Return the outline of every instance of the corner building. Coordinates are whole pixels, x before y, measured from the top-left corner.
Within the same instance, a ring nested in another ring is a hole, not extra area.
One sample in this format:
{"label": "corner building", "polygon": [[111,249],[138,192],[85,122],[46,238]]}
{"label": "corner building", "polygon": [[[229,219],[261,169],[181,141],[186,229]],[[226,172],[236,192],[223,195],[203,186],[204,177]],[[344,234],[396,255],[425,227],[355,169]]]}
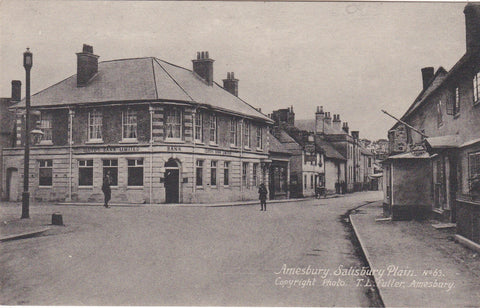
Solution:
{"label": "corner building", "polygon": [[[258,185],[264,181],[268,188],[268,126],[274,122],[238,97],[238,82],[233,73],[228,73],[223,88],[213,81],[213,60],[209,58],[208,52],[199,52],[193,61],[193,71],[153,57],[115,60],[99,62],[91,46],[84,45],[82,52],[77,53],[77,74],[33,95],[31,101],[34,116],[31,122],[44,132],[42,140],[32,145],[30,153],[30,190],[32,199],[46,201],[64,201],[99,202],[103,200],[101,188],[104,175],[108,173],[112,176],[112,202],[147,203],[189,203],[246,200],[258,198]],[[23,99],[14,108],[17,114],[16,121],[15,147],[4,150],[4,169],[19,175],[4,180],[2,186],[12,191],[8,196],[20,196],[23,180],[23,141],[25,136],[22,110],[26,107]]]}

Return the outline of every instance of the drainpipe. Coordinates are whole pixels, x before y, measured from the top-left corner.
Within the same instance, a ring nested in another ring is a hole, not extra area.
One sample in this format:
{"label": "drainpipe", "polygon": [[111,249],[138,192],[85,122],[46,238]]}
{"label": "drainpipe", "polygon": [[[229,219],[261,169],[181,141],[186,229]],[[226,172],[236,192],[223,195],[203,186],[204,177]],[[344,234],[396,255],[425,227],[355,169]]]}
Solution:
{"label": "drainpipe", "polygon": [[[243,146],[243,128],[244,120],[245,119],[241,118],[239,123],[240,123],[240,164],[240,174],[241,172],[240,180],[241,178],[240,185],[240,190],[242,193],[242,201],[243,199],[243,193],[244,189],[243,184]],[[248,175],[248,170],[247,173]]]}
{"label": "drainpipe", "polygon": [[73,118],[75,114],[74,110],[70,108],[69,109],[69,190],[68,197],[69,201],[72,201],[72,178],[73,176],[72,163],[73,157],[72,159],[73,153],[72,154],[73,138]]}
{"label": "drainpipe", "polygon": [[150,121],[150,170],[150,181],[149,198],[150,204],[152,204],[152,200],[153,190],[152,192],[153,186],[153,141],[154,143],[153,136],[153,116],[154,110],[152,105],[150,103],[149,107]]}
{"label": "drainpipe", "polygon": [[192,189],[194,196],[196,192],[196,159],[195,155],[196,151],[196,142],[195,138],[196,134],[196,114],[199,106],[197,105],[194,109],[192,113],[192,124],[193,122],[192,137],[193,146],[192,161],[193,172]]}

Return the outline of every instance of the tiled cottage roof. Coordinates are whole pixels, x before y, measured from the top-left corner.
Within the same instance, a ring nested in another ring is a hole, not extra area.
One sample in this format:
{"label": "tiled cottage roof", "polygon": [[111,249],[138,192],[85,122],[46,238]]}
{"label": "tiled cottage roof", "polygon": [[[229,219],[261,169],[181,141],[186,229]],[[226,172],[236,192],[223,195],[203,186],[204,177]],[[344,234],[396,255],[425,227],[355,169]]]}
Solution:
{"label": "tiled cottage roof", "polygon": [[[212,86],[207,85],[203,80],[190,70],[186,69],[152,57],[142,58],[124,59],[99,62],[98,67],[98,73],[83,87],[77,87],[77,74],[72,76],[31,96],[31,107],[43,107],[69,105],[77,105],[99,103],[114,103],[152,101],[177,101],[202,104],[215,109],[226,111],[245,116],[260,119],[272,123],[272,120],[239,98],[233,95],[214,82]],[[23,107],[25,103],[23,99],[18,105]]]}
{"label": "tiled cottage roof", "polygon": [[315,137],[315,143],[318,151],[322,151],[324,153],[325,157],[333,159],[341,160],[345,161],[346,159],[327,141],[317,137],[316,139]]}
{"label": "tiled cottage roof", "polygon": [[270,152],[286,154],[291,154],[291,152],[276,138],[272,135],[273,134],[268,133],[269,141],[269,150]]}

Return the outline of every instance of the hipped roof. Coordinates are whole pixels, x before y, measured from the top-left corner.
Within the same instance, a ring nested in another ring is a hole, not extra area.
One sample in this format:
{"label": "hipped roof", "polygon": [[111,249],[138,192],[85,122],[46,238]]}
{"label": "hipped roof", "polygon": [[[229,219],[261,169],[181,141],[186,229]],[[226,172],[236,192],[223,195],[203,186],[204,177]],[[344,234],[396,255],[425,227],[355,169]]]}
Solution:
{"label": "hipped roof", "polygon": [[[216,83],[210,86],[201,78],[192,71],[153,57],[125,59],[99,62],[98,67],[98,73],[83,87],[77,87],[77,74],[73,75],[31,96],[31,107],[57,107],[71,105],[80,105],[102,103],[114,103],[164,101],[195,103],[219,110],[233,113],[273,123],[272,120],[238,97],[228,92]],[[23,99],[18,106],[23,108],[26,104]]]}

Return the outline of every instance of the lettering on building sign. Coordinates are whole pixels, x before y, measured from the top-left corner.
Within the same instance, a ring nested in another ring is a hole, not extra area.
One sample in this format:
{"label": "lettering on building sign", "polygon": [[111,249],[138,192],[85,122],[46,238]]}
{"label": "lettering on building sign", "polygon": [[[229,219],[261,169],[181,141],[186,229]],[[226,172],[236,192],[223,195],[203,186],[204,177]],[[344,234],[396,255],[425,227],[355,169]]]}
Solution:
{"label": "lettering on building sign", "polygon": [[177,146],[167,146],[167,151],[172,152],[181,152],[182,150],[182,148]]}
{"label": "lettering on building sign", "polygon": [[123,146],[117,147],[111,146],[108,146],[104,147],[89,147],[83,148],[83,152],[89,153],[106,152],[138,152],[140,148],[133,146]]}

